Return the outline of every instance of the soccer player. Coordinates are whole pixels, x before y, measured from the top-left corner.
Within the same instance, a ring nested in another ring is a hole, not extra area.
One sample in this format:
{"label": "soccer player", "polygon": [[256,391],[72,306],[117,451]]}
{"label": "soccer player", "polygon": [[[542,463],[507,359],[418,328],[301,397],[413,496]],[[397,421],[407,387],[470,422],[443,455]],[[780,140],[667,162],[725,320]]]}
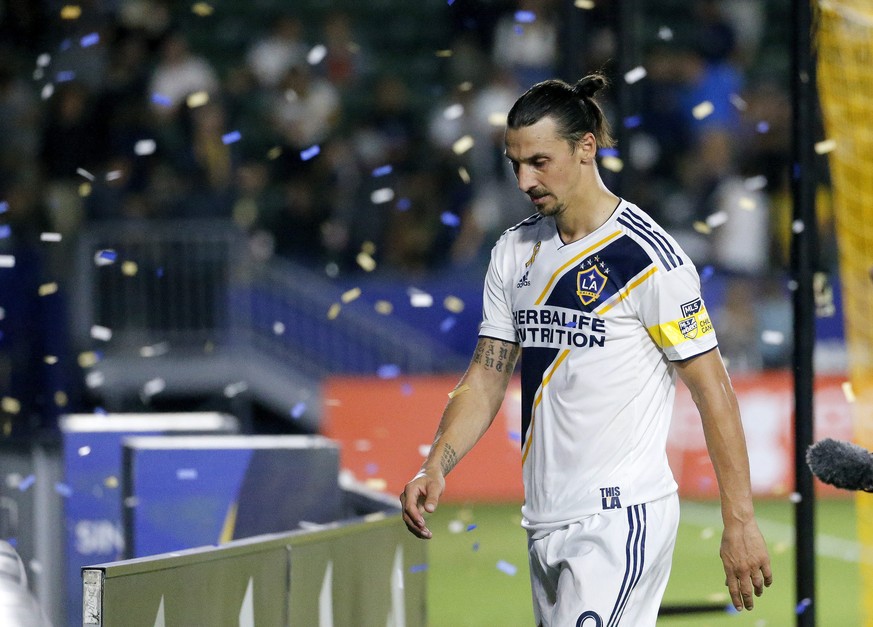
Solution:
{"label": "soccer player", "polygon": [[431,538],[424,516],[435,511],[448,474],[487,430],[500,407],[520,351],[522,394],[522,468],[525,493],[521,523],[527,531],[534,615],[539,626],[598,627],[654,625],[669,575],[679,518],[677,487],[667,462],[666,447],[677,373],[689,388],[701,416],[708,449],[718,480],[724,527],[720,551],[732,604],[749,610],[772,580],[768,552],[754,516],[747,451],[736,398],[717,346],[716,335],[700,293],[699,277],[687,254],[644,211],[605,188],[594,160],[598,148],[612,146],[608,123],[593,96],[607,83],[601,74],[592,74],[571,85],[555,79],[535,84],[515,102],[508,115],[504,150],[515,171],[519,189],[531,199],[537,213],[505,232],[494,246],[484,288],[483,318],[473,359],[446,407],[425,463],[400,496],[405,524],[418,538]]}

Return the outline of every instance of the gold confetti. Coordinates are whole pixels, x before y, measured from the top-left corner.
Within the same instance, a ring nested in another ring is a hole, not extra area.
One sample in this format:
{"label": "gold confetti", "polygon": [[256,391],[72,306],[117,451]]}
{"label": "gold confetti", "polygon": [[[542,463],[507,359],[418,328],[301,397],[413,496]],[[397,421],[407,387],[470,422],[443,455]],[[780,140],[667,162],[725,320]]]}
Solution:
{"label": "gold confetti", "polygon": [[361,268],[367,272],[370,272],[376,268],[376,262],[371,255],[367,253],[362,251],[356,257],[356,262]]}
{"label": "gold confetti", "polygon": [[376,245],[371,241],[367,240],[362,243],[361,247],[361,251],[371,256],[375,254],[376,250]]}
{"label": "gold confetti", "polygon": [[712,230],[709,225],[705,222],[701,221],[694,221],[693,226],[694,230],[702,234],[707,235],[711,234]]}
{"label": "gold confetti", "polygon": [[385,479],[377,478],[368,478],[365,482],[366,487],[378,491],[382,491],[386,490],[387,486],[387,482]]}
{"label": "gold confetti", "polygon": [[282,153],[282,148],[279,146],[273,146],[267,153],[267,159],[274,160],[279,157]]}
{"label": "gold confetti", "polygon": [[695,119],[700,120],[704,119],[713,113],[714,109],[712,102],[708,101],[704,101],[696,105],[692,110],[692,114]]}
{"label": "gold confetti", "polygon": [[87,368],[92,366],[96,364],[99,360],[99,359],[96,353],[92,351],[87,351],[79,354],[77,360],[78,363],[81,368]]}
{"label": "gold confetti", "polygon": [[464,384],[454,389],[448,393],[448,398],[452,399],[466,391],[467,391],[471,388],[468,384]]}
{"label": "gold confetti", "polygon": [[453,51],[450,49],[440,49],[435,52],[436,57],[446,58],[450,57],[453,55]]}
{"label": "gold confetti", "polygon": [[488,117],[488,124],[492,126],[499,127],[505,127],[507,123],[507,112],[491,112]]}
{"label": "gold confetti", "polygon": [[455,296],[449,295],[444,299],[443,304],[445,308],[449,311],[453,313],[461,313],[464,309],[464,302],[459,298]]}
{"label": "gold confetti", "polygon": [[103,482],[105,487],[112,489],[117,488],[119,484],[119,480],[116,476],[112,475],[107,477]]}
{"label": "gold confetti", "polygon": [[61,19],[68,20],[73,20],[78,19],[81,15],[81,7],[78,5],[66,5],[62,7],[60,14]]}
{"label": "gold confetti", "polygon": [[836,141],[832,139],[828,140],[824,140],[816,143],[814,147],[815,152],[820,155],[828,153],[833,151],[836,147]]}
{"label": "gold confetti", "polygon": [[358,287],[350,289],[342,294],[341,299],[342,303],[347,304],[355,300],[361,296],[362,290]]}
{"label": "gold confetti", "polygon": [[339,314],[342,306],[338,303],[333,303],[330,307],[327,313],[327,317],[330,321],[336,319]]}
{"label": "gold confetti", "polygon": [[464,135],[464,136],[455,141],[452,147],[453,152],[458,155],[463,154],[471,149],[474,145],[474,138],[470,135]]}
{"label": "gold confetti", "polygon": [[214,8],[206,2],[198,2],[191,6],[192,12],[199,16],[203,17],[211,15],[214,11]]}
{"label": "gold confetti", "polygon": [[199,91],[191,94],[187,97],[186,102],[187,106],[192,109],[205,105],[209,102],[209,94],[205,91]]}
{"label": "gold confetti", "polygon": [[92,189],[90,182],[82,182],[78,188],[78,192],[81,197],[86,197],[90,196]]}
{"label": "gold confetti", "polygon": [[53,355],[46,355],[44,358],[44,362],[49,365],[53,365],[57,363],[58,363],[58,357]]}
{"label": "gold confetti", "polygon": [[12,430],[12,424],[10,420],[4,420],[2,428],[4,437],[8,437],[11,434]]}
{"label": "gold confetti", "polygon": [[595,7],[595,3],[591,0],[575,0],[574,5],[575,8],[584,9],[592,9]]}
{"label": "gold confetti", "polygon": [[465,184],[469,184],[471,179],[469,173],[465,167],[462,166],[458,168],[458,174],[461,179]]}
{"label": "gold confetti", "polygon": [[613,172],[620,172],[623,168],[623,162],[620,158],[612,156],[606,156],[601,159],[601,163],[604,168]]}
{"label": "gold confetti", "polygon": [[58,407],[66,407],[68,400],[68,398],[65,392],[61,391],[56,391],[54,395],[54,399],[55,403]]}
{"label": "gold confetti", "polygon": [[856,398],[851,381],[846,381],[841,384],[842,390],[847,402],[854,403]]}
{"label": "gold confetti", "polygon": [[0,402],[0,409],[7,413],[13,414],[17,414],[20,412],[21,406],[20,402],[16,399],[8,396],[4,396]]}
{"label": "gold confetti", "polygon": [[38,289],[39,296],[45,296],[53,294],[58,291],[58,285],[55,281],[50,283],[40,285]]}
{"label": "gold confetti", "polygon": [[122,263],[121,269],[122,273],[126,276],[131,277],[136,275],[138,271],[138,266],[136,262],[130,261],[126,261]]}
{"label": "gold confetti", "polygon": [[739,200],[739,208],[749,211],[753,211],[756,207],[756,203],[754,199],[750,197],[743,196]]}
{"label": "gold confetti", "polygon": [[393,305],[388,301],[383,300],[379,300],[374,304],[374,308],[377,313],[384,315],[390,315],[393,311]]}
{"label": "gold confetti", "polygon": [[472,90],[474,86],[472,82],[470,81],[464,81],[458,85],[457,89],[462,92],[466,92]]}

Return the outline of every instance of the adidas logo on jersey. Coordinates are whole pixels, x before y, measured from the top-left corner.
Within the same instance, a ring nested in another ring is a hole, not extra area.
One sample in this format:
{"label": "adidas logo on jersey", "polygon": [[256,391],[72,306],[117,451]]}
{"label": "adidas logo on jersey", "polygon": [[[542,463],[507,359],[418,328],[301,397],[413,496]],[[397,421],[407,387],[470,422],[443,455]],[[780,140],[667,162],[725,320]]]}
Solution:
{"label": "adidas logo on jersey", "polygon": [[525,272],[521,278],[517,283],[515,287],[519,289],[528,286],[532,285],[531,284],[528,278],[528,272]]}

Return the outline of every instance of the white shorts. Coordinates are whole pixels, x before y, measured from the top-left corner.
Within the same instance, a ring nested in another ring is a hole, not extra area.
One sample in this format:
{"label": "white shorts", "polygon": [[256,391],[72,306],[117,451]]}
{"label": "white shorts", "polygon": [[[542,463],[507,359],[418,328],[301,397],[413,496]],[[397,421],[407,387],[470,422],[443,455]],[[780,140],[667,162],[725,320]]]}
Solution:
{"label": "white shorts", "polygon": [[542,627],[616,627],[620,626],[645,627],[655,625],[662,597],[669,578],[679,519],[679,500],[676,493],[652,502],[595,514],[543,535],[529,532],[528,549],[535,621]]}

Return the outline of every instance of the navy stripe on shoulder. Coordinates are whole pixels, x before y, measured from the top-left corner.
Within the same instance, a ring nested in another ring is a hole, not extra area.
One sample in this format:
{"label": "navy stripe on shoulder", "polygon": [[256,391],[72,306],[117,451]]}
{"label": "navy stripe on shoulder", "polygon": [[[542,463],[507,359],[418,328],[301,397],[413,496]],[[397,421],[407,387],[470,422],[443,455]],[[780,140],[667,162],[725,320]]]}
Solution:
{"label": "navy stripe on shoulder", "polygon": [[541,220],[544,216],[537,214],[533,214],[521,222],[511,228],[507,229],[507,233],[513,231],[525,226],[530,226],[535,224]]}
{"label": "navy stripe on shoulder", "polygon": [[661,262],[663,266],[669,270],[675,268],[676,264],[672,260],[665,257],[665,252],[662,247],[657,244],[652,238],[650,233],[644,230],[632,223],[622,214],[617,220],[618,223],[624,226],[630,231],[638,236],[649,244],[654,250]]}
{"label": "navy stripe on shoulder", "polygon": [[668,256],[677,261],[677,265],[684,265],[680,255],[678,255],[670,242],[657,227],[648,221],[642,216],[628,208],[624,213],[625,216],[643,229],[648,231],[661,246],[664,251]]}

